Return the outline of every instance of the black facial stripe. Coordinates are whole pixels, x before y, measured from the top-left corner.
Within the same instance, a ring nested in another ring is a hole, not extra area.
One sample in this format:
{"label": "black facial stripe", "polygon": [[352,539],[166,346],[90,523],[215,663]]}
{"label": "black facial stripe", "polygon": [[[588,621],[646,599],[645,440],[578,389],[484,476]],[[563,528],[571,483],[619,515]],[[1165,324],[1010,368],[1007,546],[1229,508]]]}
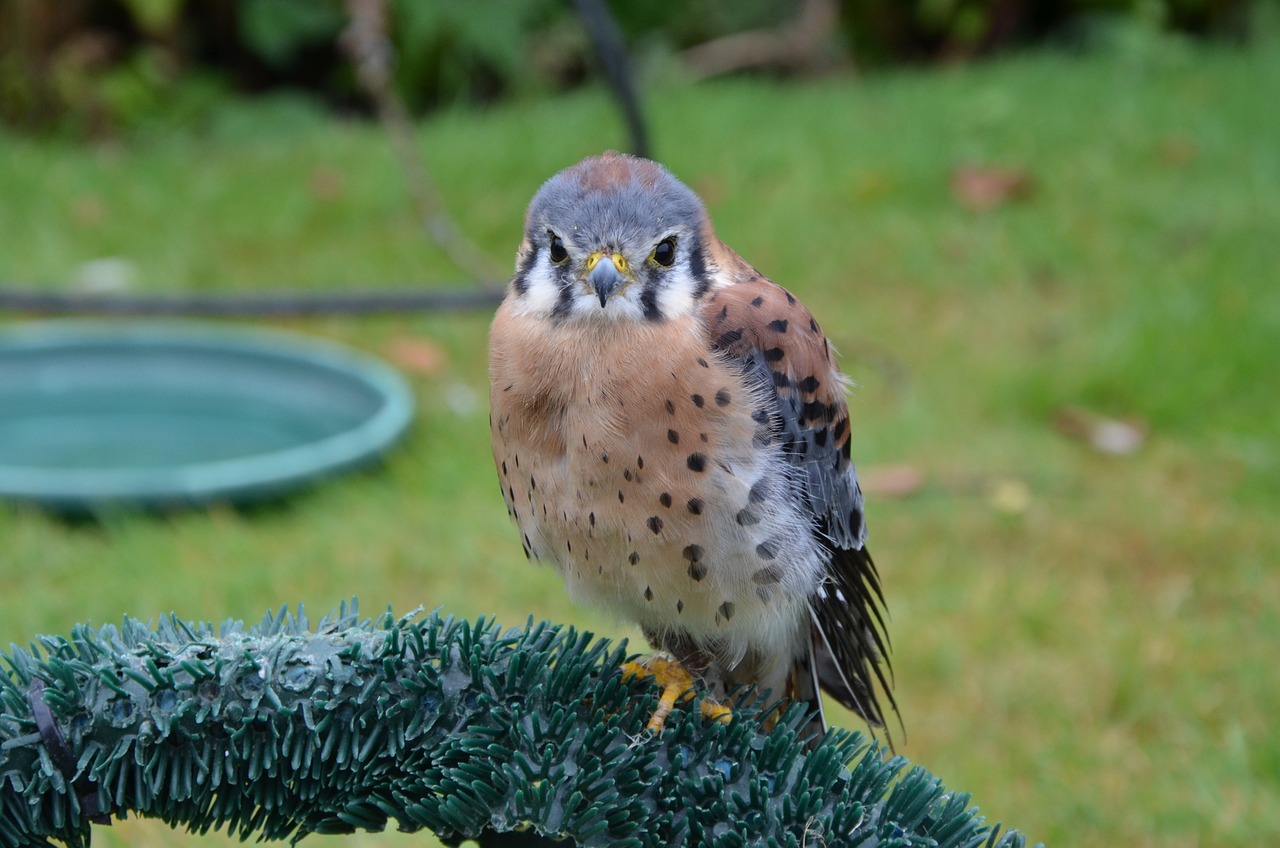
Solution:
{"label": "black facial stripe", "polygon": [[553,318],[558,319],[564,319],[570,314],[574,297],[574,293],[575,283],[571,278],[565,280],[561,285],[556,303],[551,313]]}
{"label": "black facial stripe", "polygon": [[696,242],[690,245],[689,258],[689,270],[696,282],[696,287],[693,293],[693,299],[700,300],[709,289],[711,280],[707,271],[706,262],[701,243]]}
{"label": "black facial stripe", "polygon": [[514,289],[517,294],[522,296],[528,291],[528,276],[536,262],[539,250],[531,245],[529,250],[520,258],[512,283]]}
{"label": "black facial stripe", "polygon": [[650,277],[646,282],[640,297],[640,301],[645,319],[654,322],[660,321],[663,317],[659,309],[657,298],[659,280],[656,275]]}

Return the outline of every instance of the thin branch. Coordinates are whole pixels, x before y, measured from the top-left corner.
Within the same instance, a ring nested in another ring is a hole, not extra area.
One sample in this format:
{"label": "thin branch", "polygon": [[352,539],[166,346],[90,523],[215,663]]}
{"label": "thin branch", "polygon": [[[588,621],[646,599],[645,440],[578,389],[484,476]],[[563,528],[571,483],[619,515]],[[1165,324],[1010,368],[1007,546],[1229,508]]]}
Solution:
{"label": "thin branch", "polygon": [[751,30],[715,39],[685,50],[680,56],[699,79],[752,68],[769,67],[802,73],[812,73],[823,69],[829,58],[824,53],[838,24],[840,11],[836,0],[802,0],[796,18],[777,27]]}
{"label": "thin branch", "polygon": [[432,240],[458,268],[477,280],[490,280],[506,276],[489,257],[482,252],[462,233],[445,210],[439,194],[422,160],[411,119],[403,102],[394,89],[392,70],[394,63],[394,48],[388,35],[387,5],[383,0],[344,0],[350,22],[340,38],[340,44],[354,64],[358,80],[372,99],[379,118],[387,133],[406,180],[406,186],[423,227]]}

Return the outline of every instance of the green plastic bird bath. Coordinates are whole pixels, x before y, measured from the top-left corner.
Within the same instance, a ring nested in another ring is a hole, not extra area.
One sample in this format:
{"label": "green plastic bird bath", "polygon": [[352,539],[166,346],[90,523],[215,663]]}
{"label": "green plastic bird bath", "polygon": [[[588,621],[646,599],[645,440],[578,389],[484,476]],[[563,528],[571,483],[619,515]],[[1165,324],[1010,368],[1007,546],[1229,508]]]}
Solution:
{"label": "green plastic bird bath", "polygon": [[41,322],[0,329],[0,498],[37,503],[61,511],[91,511],[119,506],[160,507],[258,501],[275,497],[376,459],[404,433],[413,415],[412,393],[399,373],[380,361],[333,343],[280,332],[205,323],[119,323]]}

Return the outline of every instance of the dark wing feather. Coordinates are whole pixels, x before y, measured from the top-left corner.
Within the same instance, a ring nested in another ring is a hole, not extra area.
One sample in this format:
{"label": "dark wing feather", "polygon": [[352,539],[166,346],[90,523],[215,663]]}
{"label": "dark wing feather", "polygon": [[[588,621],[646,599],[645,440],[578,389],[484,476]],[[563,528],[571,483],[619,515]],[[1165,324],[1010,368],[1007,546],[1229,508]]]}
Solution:
{"label": "dark wing feather", "polygon": [[701,312],[712,346],[741,363],[745,372],[772,389],[775,404],[768,423],[775,438],[781,438],[788,461],[802,470],[803,495],[815,519],[815,532],[831,553],[826,581],[816,589],[810,601],[813,627],[812,666],[802,676],[815,675],[822,688],[873,726],[885,726],[885,716],[877,692],[883,692],[890,708],[897,712],[889,678],[888,641],[883,614],[884,601],[876,568],[864,544],[863,498],[850,457],[848,412],[843,383],[827,340],[807,309],[782,288],[748,270],[736,274],[737,282],[710,292]]}

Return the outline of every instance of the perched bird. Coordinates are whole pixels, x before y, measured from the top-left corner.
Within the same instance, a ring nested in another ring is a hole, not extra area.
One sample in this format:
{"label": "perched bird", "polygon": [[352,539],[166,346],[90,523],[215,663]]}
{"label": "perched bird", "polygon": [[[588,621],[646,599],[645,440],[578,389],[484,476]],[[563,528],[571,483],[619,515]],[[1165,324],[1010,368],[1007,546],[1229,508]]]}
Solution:
{"label": "perched bird", "polygon": [[765,278],[719,239],[698,196],[656,162],[610,152],[572,166],[544,183],[529,205],[514,274],[490,334],[491,436],[501,489],[528,556],[555,565],[574,600],[604,606],[638,623],[651,643],[705,682],[713,699],[722,700],[743,684],[810,704],[815,726],[824,727],[819,688],[861,715],[873,728],[885,724],[878,689],[897,710],[885,674],[887,663],[881,588],[864,540],[863,498],[850,456],[845,380],[836,367],[831,346],[808,310],[789,292]]}

